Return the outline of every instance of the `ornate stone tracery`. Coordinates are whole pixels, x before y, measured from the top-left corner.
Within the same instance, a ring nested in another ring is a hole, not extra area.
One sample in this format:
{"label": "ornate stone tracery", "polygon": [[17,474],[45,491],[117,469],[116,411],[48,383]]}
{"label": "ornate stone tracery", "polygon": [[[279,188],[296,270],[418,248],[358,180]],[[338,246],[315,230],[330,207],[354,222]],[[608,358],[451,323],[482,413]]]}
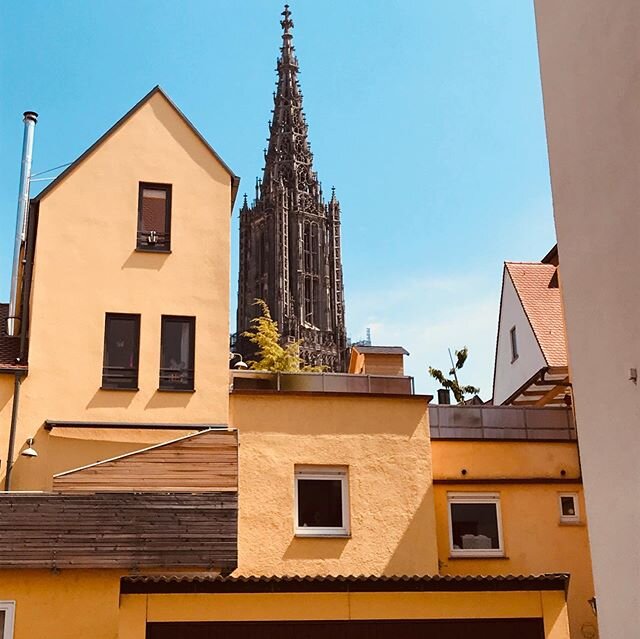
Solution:
{"label": "ornate stone tracery", "polygon": [[[292,41],[293,22],[289,8],[286,4],[281,25],[283,30],[281,53],[277,63],[278,80],[274,100],[273,119],[269,123],[270,134],[262,180],[257,180],[255,200],[249,205],[246,196],[240,212],[240,265],[238,295],[237,334],[241,335],[248,328],[257,311],[253,303],[257,296],[266,301],[285,341],[302,339],[301,354],[306,363],[325,366],[329,371],[343,371],[346,365],[346,337],[340,241],[340,206],[333,189],[330,201],[325,202],[317,175],[313,170],[313,158],[307,138],[308,128],[302,108],[302,95],[297,77],[299,68]],[[239,338],[236,348],[245,355],[251,355],[251,344]]]}

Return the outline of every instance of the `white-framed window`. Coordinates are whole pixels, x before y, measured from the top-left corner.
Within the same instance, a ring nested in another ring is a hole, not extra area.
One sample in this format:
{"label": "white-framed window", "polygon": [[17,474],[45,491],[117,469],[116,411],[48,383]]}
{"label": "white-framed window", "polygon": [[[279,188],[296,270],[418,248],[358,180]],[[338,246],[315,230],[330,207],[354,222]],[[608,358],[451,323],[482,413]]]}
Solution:
{"label": "white-framed window", "polygon": [[559,503],[560,521],[564,523],[573,523],[581,521],[580,520],[578,493],[559,493],[558,497]]}
{"label": "white-framed window", "polygon": [[504,550],[501,525],[500,502],[499,494],[493,493],[448,493],[449,529],[451,556],[495,557],[504,556]]}
{"label": "white-framed window", "polygon": [[517,337],[516,326],[513,326],[510,330],[510,337],[511,353],[512,357],[511,362],[515,362],[518,358],[518,352]]}
{"label": "white-framed window", "polygon": [[15,601],[0,601],[0,639],[13,639],[15,611]]}
{"label": "white-framed window", "polygon": [[294,514],[295,534],[299,536],[349,536],[349,497],[347,467],[309,466],[295,466],[295,510]]}

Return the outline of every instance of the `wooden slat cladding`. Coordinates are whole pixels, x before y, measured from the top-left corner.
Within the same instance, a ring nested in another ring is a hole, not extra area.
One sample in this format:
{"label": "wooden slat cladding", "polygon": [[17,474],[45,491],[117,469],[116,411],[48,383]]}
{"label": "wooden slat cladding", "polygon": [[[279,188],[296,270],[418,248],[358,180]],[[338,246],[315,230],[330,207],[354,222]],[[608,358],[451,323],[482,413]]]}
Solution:
{"label": "wooden slat cladding", "polygon": [[237,565],[237,493],[229,492],[194,493],[111,493],[94,494],[34,493],[0,493],[0,568],[41,568],[52,569],[75,568],[194,568],[231,572]]}
{"label": "wooden slat cladding", "polygon": [[217,430],[205,431],[88,466],[56,475],[53,479],[53,490],[65,492],[146,491],[192,492],[205,491],[236,491],[238,471],[237,431]]}

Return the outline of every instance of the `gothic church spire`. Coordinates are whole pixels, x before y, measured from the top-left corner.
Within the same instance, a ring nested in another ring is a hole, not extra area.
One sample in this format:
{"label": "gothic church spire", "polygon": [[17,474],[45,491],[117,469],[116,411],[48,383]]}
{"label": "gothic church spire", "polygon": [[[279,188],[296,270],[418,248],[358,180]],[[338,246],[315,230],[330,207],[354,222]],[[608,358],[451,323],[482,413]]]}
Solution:
{"label": "gothic church spire", "polygon": [[287,191],[292,203],[308,208],[314,200],[318,201],[320,191],[318,181],[312,167],[312,156],[308,140],[308,128],[303,110],[302,99],[298,77],[299,67],[293,44],[292,30],[294,25],[288,5],[285,6],[280,23],[283,29],[280,53],[277,63],[278,80],[274,100],[273,118],[270,124],[270,135],[266,154],[262,190],[265,195],[272,195],[281,183]]}
{"label": "gothic church spire", "polygon": [[[257,297],[266,301],[285,341],[301,340],[301,357],[309,364],[319,365],[330,371],[343,371],[346,364],[346,337],[340,239],[340,207],[334,192],[329,202],[325,203],[319,181],[312,165],[313,158],[308,141],[308,128],[303,111],[302,96],[298,79],[299,67],[293,44],[293,23],[289,6],[285,5],[280,23],[282,28],[282,43],[277,63],[277,83],[262,180],[256,181],[256,196],[250,207],[245,200],[240,211],[240,267],[238,293],[237,336],[249,329],[256,312],[254,301]],[[239,337],[236,349],[249,358],[253,355],[251,345]]]}

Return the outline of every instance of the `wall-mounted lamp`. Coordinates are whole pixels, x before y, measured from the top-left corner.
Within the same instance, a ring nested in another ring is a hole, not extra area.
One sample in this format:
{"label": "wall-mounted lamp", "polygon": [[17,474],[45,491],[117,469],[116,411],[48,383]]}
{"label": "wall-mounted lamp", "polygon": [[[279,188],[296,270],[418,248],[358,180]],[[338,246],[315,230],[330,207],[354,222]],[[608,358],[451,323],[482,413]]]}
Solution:
{"label": "wall-mounted lamp", "polygon": [[21,452],[21,455],[26,457],[33,458],[38,456],[38,455],[37,451],[33,448],[34,440],[33,438],[29,438],[27,441],[27,448]]}
{"label": "wall-mounted lamp", "polygon": [[239,361],[234,364],[233,368],[236,369],[240,370],[244,370],[248,369],[248,365],[243,361],[243,357],[240,353],[230,352],[229,354],[229,358],[230,360],[238,356],[239,360]]}
{"label": "wall-mounted lamp", "polygon": [[587,600],[591,608],[594,615],[597,616],[597,607],[596,598],[595,596]]}

